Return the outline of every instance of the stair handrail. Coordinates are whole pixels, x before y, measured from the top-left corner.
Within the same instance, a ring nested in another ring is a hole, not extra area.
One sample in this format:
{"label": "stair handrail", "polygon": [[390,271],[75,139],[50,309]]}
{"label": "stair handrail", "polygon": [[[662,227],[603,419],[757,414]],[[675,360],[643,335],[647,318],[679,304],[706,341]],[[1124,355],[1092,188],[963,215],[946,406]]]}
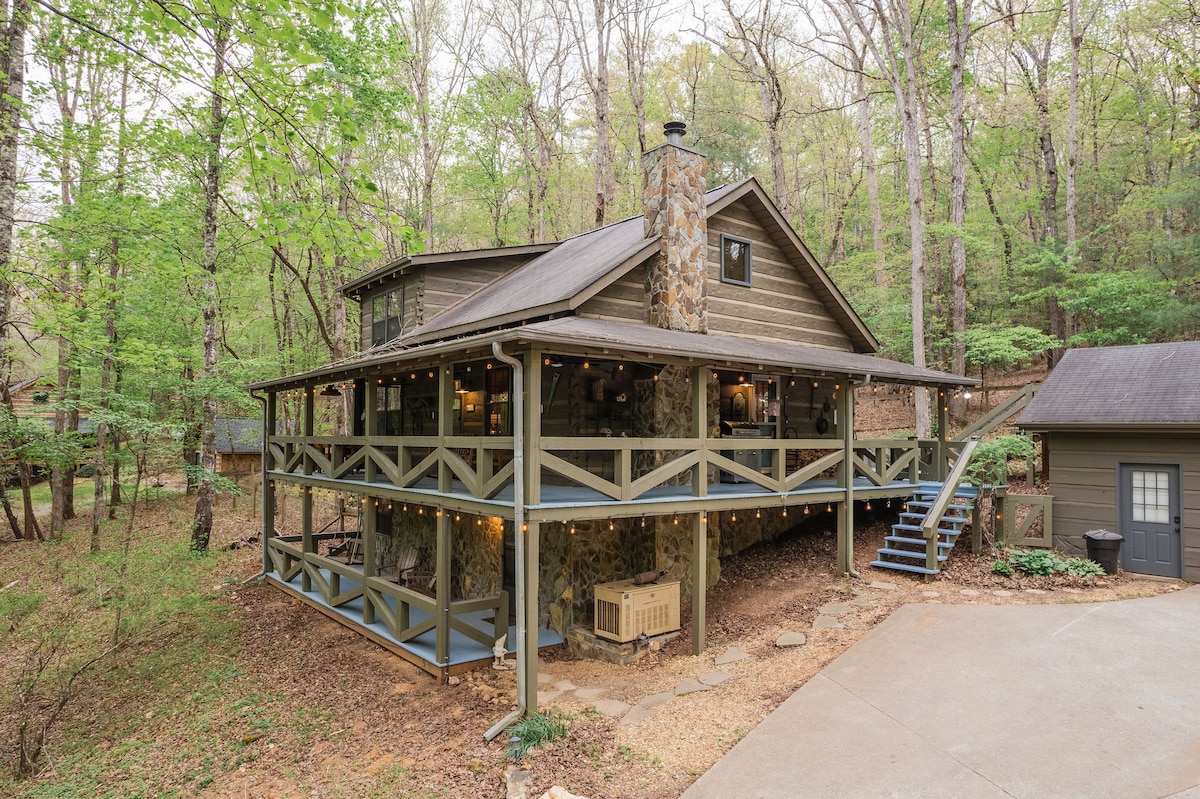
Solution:
{"label": "stair handrail", "polygon": [[980,436],[992,431],[1004,421],[1027,406],[1040,387],[1039,383],[1030,382],[984,416],[952,437],[956,441],[964,441],[975,436]]}
{"label": "stair handrail", "polygon": [[926,569],[938,570],[938,531],[941,519],[959,489],[960,481],[968,466],[974,451],[980,442],[978,437],[973,437],[964,446],[922,522],[922,533],[926,541]]}

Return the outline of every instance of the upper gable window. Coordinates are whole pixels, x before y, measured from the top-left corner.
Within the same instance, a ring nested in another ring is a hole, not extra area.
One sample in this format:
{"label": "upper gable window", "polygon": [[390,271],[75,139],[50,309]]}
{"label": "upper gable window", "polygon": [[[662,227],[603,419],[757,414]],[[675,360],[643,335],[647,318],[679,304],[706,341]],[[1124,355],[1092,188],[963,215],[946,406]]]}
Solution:
{"label": "upper gable window", "polygon": [[751,242],[746,240],[727,235],[721,235],[721,281],[749,286],[751,282],[752,266]]}
{"label": "upper gable window", "polygon": [[377,346],[385,343],[400,336],[402,331],[404,296],[404,288],[399,288],[378,294],[372,300],[372,346]]}

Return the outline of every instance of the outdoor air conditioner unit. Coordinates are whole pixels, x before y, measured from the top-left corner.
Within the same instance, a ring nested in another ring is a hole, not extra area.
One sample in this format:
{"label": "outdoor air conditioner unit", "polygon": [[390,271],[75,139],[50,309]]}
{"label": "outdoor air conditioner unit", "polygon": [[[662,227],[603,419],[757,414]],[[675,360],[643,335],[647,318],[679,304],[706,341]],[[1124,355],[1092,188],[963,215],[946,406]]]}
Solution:
{"label": "outdoor air conditioner unit", "polygon": [[636,586],[631,579],[594,585],[594,635],[620,643],[631,642],[642,634],[653,636],[678,630],[680,625],[680,583],[676,581]]}

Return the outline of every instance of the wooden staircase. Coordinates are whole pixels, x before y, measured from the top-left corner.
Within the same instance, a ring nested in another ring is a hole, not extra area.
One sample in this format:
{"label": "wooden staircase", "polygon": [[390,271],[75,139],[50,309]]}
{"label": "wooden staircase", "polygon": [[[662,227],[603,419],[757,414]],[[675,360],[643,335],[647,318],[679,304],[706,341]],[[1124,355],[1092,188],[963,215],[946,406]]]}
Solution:
{"label": "wooden staircase", "polygon": [[[937,502],[945,487],[938,483],[922,483],[911,499],[906,503],[897,523],[892,526],[892,534],[885,537],[885,546],[879,549],[872,566],[916,573],[931,577],[940,572],[940,564],[946,561],[957,540],[971,519],[971,512],[978,497],[978,489],[966,484],[959,484],[948,502]],[[930,558],[936,540],[936,563],[931,565]],[[929,515],[936,505],[940,512],[935,521]]]}

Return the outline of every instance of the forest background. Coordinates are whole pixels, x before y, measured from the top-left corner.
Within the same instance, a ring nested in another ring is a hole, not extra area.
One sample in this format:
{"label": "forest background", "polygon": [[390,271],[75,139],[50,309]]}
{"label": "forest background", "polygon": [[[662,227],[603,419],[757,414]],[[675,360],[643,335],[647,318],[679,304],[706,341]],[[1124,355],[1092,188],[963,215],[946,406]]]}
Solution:
{"label": "forest background", "polygon": [[[51,466],[52,510],[48,531],[3,505],[14,535],[56,537],[73,513],[74,469],[91,460],[95,477],[93,546],[99,549],[104,504],[120,502],[121,471],[141,477],[152,447],[165,443],[178,464],[203,455],[188,472],[199,489],[192,546],[205,549],[212,521],[214,418],[255,414],[245,383],[311,368],[355,352],[358,326],[335,287],[407,252],[455,250],[557,240],[640,212],[640,152],[658,144],[661,121],[687,122],[687,144],[708,154],[710,188],[755,175],[882,342],[886,356],[964,373],[1006,369],[1026,355],[1080,346],[1194,338],[1200,326],[1200,65],[1200,13],[1194,3],[1153,0],[911,0],[726,0],[689,6],[652,0],[265,0],[4,0],[0,45],[0,314],[0,458],[6,482],[28,482],[31,463]],[[8,387],[37,376],[52,386],[53,427],[13,416]],[[929,431],[928,405],[918,402],[918,430]]]}

